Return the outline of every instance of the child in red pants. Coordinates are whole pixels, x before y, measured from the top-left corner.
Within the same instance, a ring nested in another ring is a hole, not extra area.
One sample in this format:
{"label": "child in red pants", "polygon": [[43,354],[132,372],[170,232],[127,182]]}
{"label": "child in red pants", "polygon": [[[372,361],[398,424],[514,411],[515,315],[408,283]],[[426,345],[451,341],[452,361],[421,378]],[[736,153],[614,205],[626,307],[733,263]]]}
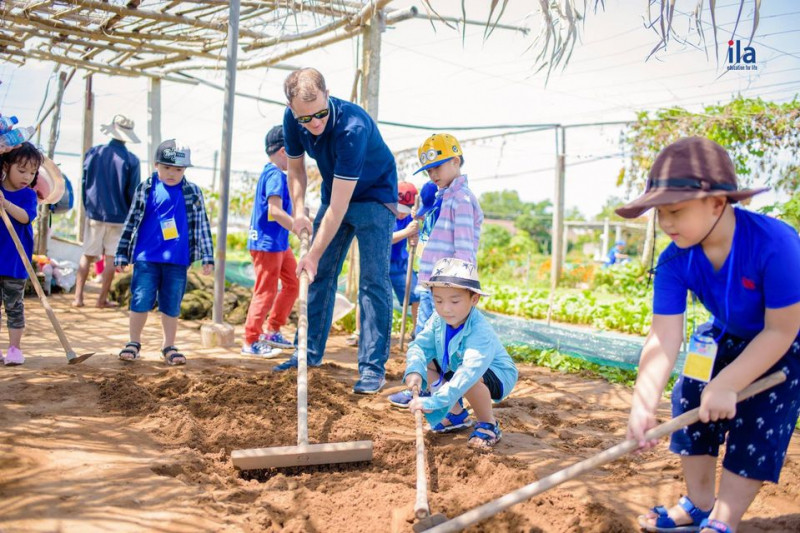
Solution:
{"label": "child in red pants", "polygon": [[[245,337],[241,353],[247,355],[270,357],[279,353],[275,348],[291,348],[294,344],[282,336],[280,329],[286,322],[300,290],[296,271],[296,261],[288,241],[288,234],[292,227],[292,206],[286,177],[287,158],[284,146],[282,126],[275,126],[268,133],[265,140],[265,148],[270,161],[264,168],[258,182],[252,215],[248,241],[256,278],[245,326]],[[267,331],[263,333],[262,326],[267,319]],[[282,289],[278,292],[278,279]]]}

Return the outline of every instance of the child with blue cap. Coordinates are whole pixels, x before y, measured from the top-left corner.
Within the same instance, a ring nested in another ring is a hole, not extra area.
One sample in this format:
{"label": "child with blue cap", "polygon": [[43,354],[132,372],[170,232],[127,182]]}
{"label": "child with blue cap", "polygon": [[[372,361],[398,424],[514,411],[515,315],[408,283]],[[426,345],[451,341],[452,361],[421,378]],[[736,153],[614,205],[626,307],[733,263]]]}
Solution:
{"label": "child with blue cap", "polygon": [[[712,323],[694,329],[683,369],[672,391],[672,415],[676,417],[699,406],[700,421],[672,434],[669,450],[680,456],[688,493],[670,508],[659,506],[639,518],[639,525],[648,532],[697,531],[704,533],[733,533],[764,482],[777,483],[800,410],[800,263],[800,239],[795,229],[781,221],[732,205],[768,189],[739,189],[732,160],[721,146],[705,138],[693,137],[679,140],[663,149],[651,167],[645,194],[615,212],[626,218],[635,218],[654,207],[659,226],[673,241],[661,255],[655,270],[652,327],[642,350],[627,432],[644,450],[656,444],[644,438],[645,433],[656,425],[656,411],[665,386],[675,364],[683,338],[687,292],[692,291],[714,318]],[[737,405],[737,393],[760,377],[781,370],[787,381]],[[719,488],[715,493],[717,456],[722,442],[726,445]]]}

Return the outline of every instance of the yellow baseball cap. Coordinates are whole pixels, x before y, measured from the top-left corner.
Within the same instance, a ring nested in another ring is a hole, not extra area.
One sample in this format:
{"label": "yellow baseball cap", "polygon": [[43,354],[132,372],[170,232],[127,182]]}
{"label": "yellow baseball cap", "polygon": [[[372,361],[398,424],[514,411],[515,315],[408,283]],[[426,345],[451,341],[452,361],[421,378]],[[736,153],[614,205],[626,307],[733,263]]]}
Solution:
{"label": "yellow baseball cap", "polygon": [[450,134],[438,133],[432,135],[422,143],[418,149],[418,154],[419,160],[422,165],[414,174],[428,169],[437,167],[456,156],[463,157],[463,153],[457,139]]}

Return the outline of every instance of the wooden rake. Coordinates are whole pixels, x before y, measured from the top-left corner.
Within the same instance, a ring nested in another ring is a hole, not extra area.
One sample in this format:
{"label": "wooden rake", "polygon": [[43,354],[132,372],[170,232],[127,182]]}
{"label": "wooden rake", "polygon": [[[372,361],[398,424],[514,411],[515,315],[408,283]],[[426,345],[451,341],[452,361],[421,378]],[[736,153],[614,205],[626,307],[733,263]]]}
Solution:
{"label": "wooden rake", "polygon": [[[486,519],[516,504],[533,497],[576,477],[615,460],[639,448],[637,440],[628,439],[623,442],[598,454],[548,476],[471,510],[441,524],[423,531],[434,533],[447,533],[460,531],[471,525]],[[648,431],[644,436],[647,441],[663,438],[699,420],[699,408],[696,408]],[[753,383],[738,394],[737,403],[742,401],[782,383],[787,379],[783,372],[778,371]]]}
{"label": "wooden rake", "polygon": [[68,364],[79,364],[92,356],[94,352],[86,353],[79,355],[73,350],[53,310],[49,304],[41,286],[24,249],[3,205],[0,203],[0,215],[14,243],[20,258],[23,262],[32,284],[66,354]]}
{"label": "wooden rake", "polygon": [[[337,443],[308,444],[308,407],[307,398],[308,384],[307,371],[308,297],[309,277],[304,269],[300,275],[298,333],[298,345],[297,349],[298,367],[297,385],[298,435],[296,446],[290,446],[236,450],[230,454],[234,467],[243,470],[355,462],[372,461],[373,441],[357,441]],[[309,236],[307,231],[303,231],[300,236],[301,244],[300,256],[304,257],[309,251]]]}

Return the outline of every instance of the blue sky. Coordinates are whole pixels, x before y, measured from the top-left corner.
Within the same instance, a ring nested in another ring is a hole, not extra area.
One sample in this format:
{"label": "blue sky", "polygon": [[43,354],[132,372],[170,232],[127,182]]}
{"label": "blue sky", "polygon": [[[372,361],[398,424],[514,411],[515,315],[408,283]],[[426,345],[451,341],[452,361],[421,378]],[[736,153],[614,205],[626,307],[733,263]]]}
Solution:
{"label": "blue sky", "polygon": [[[542,123],[578,123],[633,120],[637,111],[677,105],[698,111],[703,105],[725,102],[735,93],[777,101],[789,101],[800,88],[800,4],[790,0],[762,2],[761,21],[753,45],[757,55],[758,71],[733,71],[720,75],[707,27],[708,57],[701,47],[671,41],[668,49],[645,61],[658,37],[642,26],[647,0],[607,0],[604,9],[589,13],[568,67],[554,72],[546,86],[544,74],[533,74],[536,49],[531,47],[540,19],[533,2],[510,2],[503,23],[533,27],[532,34],[499,29],[485,42],[482,27],[469,26],[464,44],[460,32],[419,19],[401,23],[383,33],[380,97],[381,120],[439,127]],[[507,130],[452,131],[462,142],[472,189],[479,194],[490,190],[515,189],[524,200],[537,201],[552,197],[555,154],[553,131],[500,137],[474,142],[469,139],[507,132]],[[619,142],[620,126],[569,129],[566,140],[567,168],[566,203],[591,216],[599,211],[608,196],[625,194],[614,185],[624,159]],[[162,92],[162,137],[175,137],[192,147],[195,165],[210,167],[221,142],[223,93],[212,88],[164,82]],[[237,97],[235,112],[233,156],[234,183],[242,170],[257,174],[265,162],[262,139],[267,130],[282,119],[283,107]],[[50,79],[50,96],[56,90],[51,65],[31,61],[24,66],[0,65],[0,113],[18,115],[23,125],[34,122]],[[95,143],[105,142],[98,128],[117,112],[133,117],[141,138],[146,138],[147,110],[147,80],[95,75]],[[354,39],[286,61],[291,66],[315,66],[325,74],[332,94],[348,99],[357,64],[359,43]],[[79,72],[66,92],[58,152],[77,154],[81,148],[83,73]],[[239,72],[236,90],[282,101],[282,82],[288,72],[274,68]],[[382,125],[381,132],[392,150],[414,149],[431,132]],[[724,52],[738,7],[738,0],[718,0],[717,17],[724,29],[718,38]],[[682,13],[694,10],[695,0],[678,0],[675,27],[683,35],[690,19]],[[57,159],[69,176],[78,179],[80,157],[61,154]],[[746,39],[751,27],[752,11],[748,2],[736,37]],[[432,1],[444,15],[460,16],[460,2]],[[484,3],[466,2],[470,19],[485,20]],[[212,172],[200,168],[189,171],[189,178],[208,186]],[[223,72],[199,73],[213,83],[224,84]],[[130,147],[143,159],[148,159],[145,144]],[[389,7],[401,8],[421,3],[397,0]],[[425,178],[403,175],[418,184]],[[774,200],[764,195],[761,203]]]}

